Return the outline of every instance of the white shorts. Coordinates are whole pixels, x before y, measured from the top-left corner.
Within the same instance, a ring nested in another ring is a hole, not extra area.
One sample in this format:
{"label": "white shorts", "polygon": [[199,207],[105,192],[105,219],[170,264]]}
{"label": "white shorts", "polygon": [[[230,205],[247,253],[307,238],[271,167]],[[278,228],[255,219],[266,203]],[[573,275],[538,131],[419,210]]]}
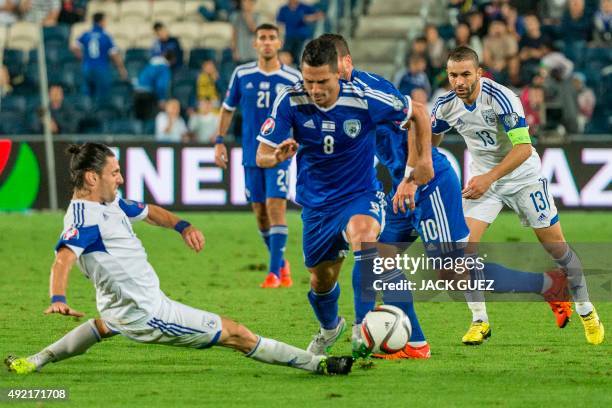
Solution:
{"label": "white shorts", "polygon": [[207,348],[213,346],[218,340],[221,334],[222,326],[221,318],[216,314],[194,308],[164,297],[158,312],[152,316],[124,325],[104,321],[110,329],[138,342],[197,348]]}
{"label": "white shorts", "polygon": [[517,213],[523,225],[533,228],[545,228],[553,225],[558,222],[558,213],[553,198],[548,189],[548,181],[544,178],[540,178],[538,182],[525,185],[492,185],[483,196],[478,199],[463,199],[464,216],[492,224],[505,204]]}

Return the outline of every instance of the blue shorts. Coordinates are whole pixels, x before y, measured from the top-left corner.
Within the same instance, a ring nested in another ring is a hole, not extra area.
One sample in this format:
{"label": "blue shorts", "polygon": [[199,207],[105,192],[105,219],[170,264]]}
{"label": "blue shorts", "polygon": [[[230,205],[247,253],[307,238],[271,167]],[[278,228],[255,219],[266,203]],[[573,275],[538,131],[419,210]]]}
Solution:
{"label": "blue shorts", "polygon": [[418,187],[416,195],[416,209],[412,211],[393,213],[392,193],[386,197],[387,205],[385,227],[379,239],[380,243],[403,243],[408,245],[397,245],[406,248],[420,236],[429,256],[434,256],[454,252],[458,247],[457,243],[465,243],[470,234],[463,213],[461,187],[456,174],[450,167],[435,175],[434,179],[424,186]]}
{"label": "blue shorts", "polygon": [[345,236],[345,229],[352,216],[361,214],[373,217],[384,228],[385,212],[384,192],[367,192],[341,206],[323,210],[316,210],[304,208],[302,212],[303,228],[303,249],[305,264],[308,268],[314,267],[322,262],[334,260],[345,256],[349,246]]}
{"label": "blue shorts", "polygon": [[245,178],[245,193],[247,201],[254,203],[264,203],[269,198],[278,198],[287,199],[289,192],[289,169],[290,161],[286,161],[272,168],[248,167],[244,166]]}

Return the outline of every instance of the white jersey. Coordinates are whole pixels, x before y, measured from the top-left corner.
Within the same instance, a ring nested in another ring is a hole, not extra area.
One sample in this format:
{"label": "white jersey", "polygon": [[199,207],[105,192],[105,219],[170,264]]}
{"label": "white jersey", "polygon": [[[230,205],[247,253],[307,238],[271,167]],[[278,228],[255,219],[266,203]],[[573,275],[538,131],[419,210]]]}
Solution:
{"label": "white jersey", "polygon": [[159,310],[162,300],[165,296],[160,289],[159,280],[153,268],[149,263],[144,247],[133,231],[131,223],[146,218],[149,208],[144,204],[118,198],[114,202],[103,204],[96,202],[81,200],[72,200],[64,218],[64,229],[56,248],[67,247],[77,255],[79,267],[95,286],[97,306],[102,318],[117,325],[125,325],[153,314]]}
{"label": "white jersey", "polygon": [[[480,83],[481,90],[473,106],[468,106],[452,91],[447,93],[436,100],[431,117],[433,134],[441,134],[453,127],[464,139],[472,158],[470,170],[473,175],[479,175],[489,171],[500,163],[513,147],[508,135],[513,129],[527,128],[523,107],[518,97],[509,89],[487,78],[481,78]],[[516,169],[498,180],[497,184],[528,184],[537,182],[540,177],[541,163],[537,153],[533,147],[531,156]]]}

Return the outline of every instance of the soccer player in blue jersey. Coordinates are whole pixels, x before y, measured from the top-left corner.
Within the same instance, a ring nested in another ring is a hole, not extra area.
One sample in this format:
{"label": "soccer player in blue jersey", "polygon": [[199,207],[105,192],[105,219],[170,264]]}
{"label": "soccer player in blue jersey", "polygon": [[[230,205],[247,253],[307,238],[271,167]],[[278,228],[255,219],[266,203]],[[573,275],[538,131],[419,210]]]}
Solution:
{"label": "soccer player in blue jersey", "polygon": [[[355,257],[354,274],[361,269],[372,270],[373,260],[377,255],[376,248],[366,248],[365,243],[377,241],[384,218],[384,196],[379,190],[374,167],[375,149],[375,132],[378,123],[398,122],[402,128],[413,122],[419,143],[431,138],[428,114],[422,106],[412,106],[411,102],[398,92],[388,93],[339,80],[337,51],[333,44],[317,38],[306,45],[302,60],[303,82],[285,89],[276,99],[269,115],[260,132],[257,164],[262,167],[273,167],[297,153],[298,178],[297,183],[297,200],[303,207],[303,248],[305,263],[311,274],[311,288],[308,297],[321,328],[307,349],[314,353],[326,353],[346,328],[345,319],[338,316],[338,301],[340,290],[337,280],[342,262],[350,243]],[[415,180],[425,184],[433,174],[430,156],[424,154],[415,170]],[[360,291],[359,281],[353,290]]]}
{"label": "soccer player in blue jersey", "polygon": [[85,315],[68,305],[66,296],[70,271],[76,263],[95,288],[98,316],[80,324],[57,341],[29,357],[8,356],[4,361],[9,371],[24,375],[38,371],[48,364],[79,356],[104,339],[120,334],[136,342],[202,349],[217,345],[234,349],[257,361],[297,368],[320,374],[349,374],[353,361],[352,357],[328,357],[314,354],[275,340],[256,335],[244,326],[214,313],[194,308],[168,298],[160,288],[160,282],[141,242],[134,232],[132,224],[140,221],[177,231],[187,247],[199,253],[204,247],[204,236],[196,227],[159,206],[135,202],[118,197],[117,190],[123,181],[118,161],[111,149],[99,143],[82,144],[69,147],[71,181],[74,187],[74,193],[64,219],[64,229],[55,248],[56,256],[51,269],[50,285],[51,303],[44,313],[78,317]]}
{"label": "soccer player in blue jersey", "polygon": [[278,53],[282,45],[277,27],[271,24],[261,24],[256,30],[254,44],[259,60],[238,66],[231,77],[228,91],[221,110],[219,129],[215,149],[215,161],[218,166],[226,168],[228,156],[223,140],[230,126],[235,109],[239,107],[243,116],[242,125],[243,164],[245,176],[246,196],[255,214],[260,233],[270,253],[269,272],[260,286],[264,288],[290,287],[292,283],[289,263],[284,257],[288,231],[285,213],[289,189],[289,170],[290,160],[280,163],[273,168],[263,169],[256,165],[255,157],[258,143],[256,137],[279,90],[288,85],[293,85],[301,79],[301,74],[296,70],[281,63],[278,58]]}
{"label": "soccer player in blue jersey", "polygon": [[[392,190],[387,196],[387,208],[385,228],[379,239],[380,243],[396,244],[391,248],[385,250],[403,250],[420,236],[430,256],[447,255],[463,256],[462,244],[456,244],[468,241],[469,232],[462,209],[460,182],[445,156],[438,151],[436,147],[432,147],[432,158],[435,175],[430,182],[417,188],[414,183],[407,183],[411,188],[409,211],[405,212],[394,209],[392,201],[395,191],[404,182],[406,161],[415,163],[409,156],[414,152],[414,147],[409,148],[406,133],[392,123],[388,123],[377,127],[377,156],[383,165],[389,170],[392,180]],[[567,283],[565,277],[557,272],[548,272],[545,276],[512,270],[496,264],[485,263],[485,273],[495,280],[494,290],[500,292],[533,292],[543,294],[555,311]],[[408,346],[398,353],[379,356],[386,359],[411,358],[428,358],[430,354],[429,346],[426,342],[412,304],[410,293],[392,297],[383,292],[383,300],[404,310],[411,320],[413,330]],[[335,34],[326,34],[320,37],[334,43],[339,55],[339,69],[341,77],[352,80],[363,85],[385,90],[394,86],[378,75],[354,69],[348,45],[342,36]],[[388,271],[390,279],[402,279],[401,271]],[[358,328],[354,330],[354,337],[360,332]],[[384,256],[393,256],[386,252]]]}

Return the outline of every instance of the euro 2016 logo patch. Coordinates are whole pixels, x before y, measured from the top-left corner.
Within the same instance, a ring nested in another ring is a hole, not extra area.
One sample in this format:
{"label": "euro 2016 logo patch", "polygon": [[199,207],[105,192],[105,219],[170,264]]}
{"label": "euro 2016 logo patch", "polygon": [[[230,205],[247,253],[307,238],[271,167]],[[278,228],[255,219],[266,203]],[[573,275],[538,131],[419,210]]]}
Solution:
{"label": "euro 2016 logo patch", "polygon": [[261,129],[261,133],[263,136],[267,136],[271,134],[274,130],[275,126],[275,122],[273,118],[268,118],[262,125]]}
{"label": "euro 2016 logo patch", "polygon": [[508,114],[504,115],[503,120],[504,123],[507,128],[511,129],[515,127],[519,122],[519,117],[517,113],[513,112]]}
{"label": "euro 2016 logo patch", "polygon": [[397,97],[393,97],[393,108],[397,111],[401,111],[405,106],[403,102],[398,98]]}
{"label": "euro 2016 logo patch", "polygon": [[494,111],[495,110],[489,109],[487,110],[483,110],[482,113],[483,118],[488,126],[496,126],[496,115]]}
{"label": "euro 2016 logo patch", "polygon": [[355,119],[350,119],[352,120],[346,120],[343,125],[343,129],[344,131],[349,137],[354,138],[358,135],[361,129],[361,124],[359,120]]}
{"label": "euro 2016 logo patch", "polygon": [[64,241],[68,241],[72,239],[74,239],[78,240],[79,238],[79,232],[77,228],[72,227],[66,231],[63,235],[62,238]]}

